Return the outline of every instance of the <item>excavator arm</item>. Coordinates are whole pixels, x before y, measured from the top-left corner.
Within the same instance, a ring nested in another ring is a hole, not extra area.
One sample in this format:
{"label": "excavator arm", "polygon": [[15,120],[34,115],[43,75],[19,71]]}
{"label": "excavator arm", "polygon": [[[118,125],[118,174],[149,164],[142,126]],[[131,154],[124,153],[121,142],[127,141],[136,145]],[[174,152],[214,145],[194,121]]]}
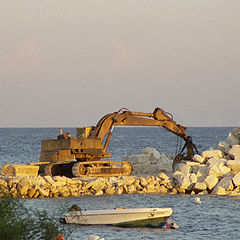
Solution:
{"label": "excavator arm", "polygon": [[179,136],[185,140],[185,144],[181,152],[182,153],[187,148],[187,154],[185,158],[190,160],[194,156],[194,151],[198,151],[193,143],[192,144],[192,139],[185,133],[186,127],[176,123],[173,119],[173,117],[162,109],[158,108],[154,108],[156,109],[151,113],[133,112],[126,109],[121,109],[117,112],[112,113],[106,115],[99,121],[91,134],[92,137],[100,138],[103,142],[104,137],[108,134],[104,147],[104,151],[106,151],[111,137],[113,128],[118,125],[137,126],[160,126],[171,132],[176,135]]}

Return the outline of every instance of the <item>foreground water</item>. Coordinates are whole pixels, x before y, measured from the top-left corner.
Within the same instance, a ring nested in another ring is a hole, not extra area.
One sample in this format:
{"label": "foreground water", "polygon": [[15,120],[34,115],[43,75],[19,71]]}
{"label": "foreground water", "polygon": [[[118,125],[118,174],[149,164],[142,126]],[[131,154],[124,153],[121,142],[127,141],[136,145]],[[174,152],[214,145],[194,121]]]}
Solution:
{"label": "foreground water", "polygon": [[105,240],[144,239],[230,239],[240,239],[239,227],[240,221],[240,199],[228,197],[208,197],[210,196],[201,197],[202,204],[197,205],[193,202],[194,196],[178,195],[147,195],[131,194],[133,195],[107,196],[88,196],[76,198],[58,199],[33,199],[28,201],[28,206],[37,206],[41,209],[49,209],[58,216],[62,214],[61,210],[66,209],[75,203],[83,209],[105,209],[117,207],[124,207],[128,208],[141,207],[171,207],[174,211],[173,216],[180,228],[175,230],[139,228],[120,228],[108,226],[74,226],[68,225],[67,228],[75,228],[70,239],[86,239],[89,234],[95,234],[105,238]]}
{"label": "foreground water", "polygon": [[[180,195],[159,195],[151,194],[145,195],[133,194],[131,195],[96,196],[85,196],[74,198],[30,199],[26,200],[26,205],[30,208],[36,208],[46,210],[57,217],[63,214],[73,204],[77,204],[83,209],[105,209],[119,207],[131,208],[138,207],[171,207],[174,211],[173,216],[180,228],[176,230],[118,228],[107,226],[65,226],[73,231],[69,239],[86,239],[89,234],[95,234],[105,238],[105,240],[142,239],[240,239],[240,233],[239,229],[240,221],[240,199],[233,197],[217,197],[207,196],[201,197],[202,204],[198,205],[194,204],[193,200],[194,196]],[[113,160],[121,160],[121,155],[140,152],[145,146],[155,147],[160,153],[176,154],[176,136],[158,128],[115,128],[113,137],[109,147],[109,152],[111,152]],[[49,129],[20,129],[0,129],[0,164],[13,163],[22,163],[37,162],[40,154],[40,141],[44,138],[51,138],[56,137],[58,130],[53,128]],[[200,152],[211,147],[216,147],[219,141],[224,140],[232,128],[190,128],[187,133],[191,135]],[[65,129],[68,131],[74,131],[74,129]]]}

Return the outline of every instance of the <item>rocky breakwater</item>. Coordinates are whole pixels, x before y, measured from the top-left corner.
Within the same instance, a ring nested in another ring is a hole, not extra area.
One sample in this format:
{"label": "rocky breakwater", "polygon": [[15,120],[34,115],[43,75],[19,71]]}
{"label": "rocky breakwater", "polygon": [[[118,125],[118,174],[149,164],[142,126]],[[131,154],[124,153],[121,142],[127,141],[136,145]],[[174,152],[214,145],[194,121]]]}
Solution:
{"label": "rocky breakwater", "polygon": [[97,178],[93,179],[71,179],[64,177],[55,176],[55,177],[48,176],[26,177],[6,177],[1,176],[0,181],[0,195],[10,195],[15,198],[38,198],[61,197],[76,197],[84,195],[94,195],[96,196],[106,194],[122,194],[141,193],[139,194],[152,193],[162,194],[171,193],[176,193],[173,181],[166,174],[162,173],[155,177],[136,177],[132,176],[126,177]]}
{"label": "rocky breakwater", "polygon": [[218,149],[212,149],[205,151],[200,155],[195,155],[192,162],[183,161],[174,165],[174,169],[173,178],[176,185],[176,189],[179,193],[202,194],[225,195],[227,194],[232,195],[240,195],[240,128],[235,128],[228,136],[225,141],[221,141],[218,145]]}
{"label": "rocky breakwater", "polygon": [[84,195],[93,195],[97,196],[107,194],[130,194],[134,193],[143,194],[176,194],[180,193],[187,194],[240,195],[240,128],[235,128],[228,136],[225,141],[221,141],[218,145],[218,149],[212,149],[205,151],[200,155],[196,154],[192,161],[183,161],[174,163],[174,171],[172,171],[173,158],[165,154],[160,154],[155,148],[146,148],[138,154],[132,155],[122,156],[122,160],[132,162],[134,170],[133,176],[102,178],[69,178],[57,176],[53,177],[49,176],[25,176],[26,172],[23,175],[19,166],[18,174],[23,176],[13,176],[12,169],[8,166],[2,167],[2,176],[0,176],[0,196],[10,195],[15,198],[38,198],[61,197],[76,197]]}

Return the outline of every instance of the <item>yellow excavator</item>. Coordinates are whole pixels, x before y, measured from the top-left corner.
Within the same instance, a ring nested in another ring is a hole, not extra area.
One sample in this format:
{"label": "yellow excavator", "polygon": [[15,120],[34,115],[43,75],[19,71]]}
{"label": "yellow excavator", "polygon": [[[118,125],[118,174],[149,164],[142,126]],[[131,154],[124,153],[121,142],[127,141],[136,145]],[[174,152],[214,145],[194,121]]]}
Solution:
{"label": "yellow excavator", "polygon": [[[96,126],[80,128],[76,128],[76,137],[72,137],[70,132],[63,134],[60,128],[60,134],[56,139],[50,139],[42,140],[41,145],[40,163],[42,171],[45,175],[55,176],[78,177],[82,176],[95,177],[128,176],[132,173],[132,165],[130,162],[122,161],[118,162],[114,161],[100,160],[104,158],[110,158],[111,154],[106,152],[112,135],[113,128],[118,125],[133,126],[160,126],[177,135],[185,140],[185,144],[180,153],[175,159],[180,160],[191,160],[194,154],[197,150],[190,137],[185,133],[186,127],[180,125],[175,122],[170,114],[159,108],[157,108],[151,113],[133,112],[123,108],[118,111],[106,115],[100,119]],[[186,148],[187,152],[184,157],[182,153]]]}

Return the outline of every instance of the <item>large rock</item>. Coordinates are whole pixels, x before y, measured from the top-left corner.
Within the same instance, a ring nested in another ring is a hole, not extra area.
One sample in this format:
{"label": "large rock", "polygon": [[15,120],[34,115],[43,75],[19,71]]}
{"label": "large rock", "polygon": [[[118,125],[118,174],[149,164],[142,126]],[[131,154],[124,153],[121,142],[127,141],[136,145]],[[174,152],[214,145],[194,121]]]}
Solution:
{"label": "large rock", "polygon": [[150,155],[150,161],[153,163],[159,162],[158,161],[160,158],[160,153],[154,148],[148,147],[144,149],[141,151],[141,154],[145,154]]}
{"label": "large rock", "polygon": [[226,163],[228,161],[222,158],[211,158],[207,161],[206,165],[209,167],[214,166],[212,165],[224,166]]}
{"label": "large rock", "polygon": [[201,156],[202,155],[196,154],[194,155],[192,160],[199,163],[202,163],[206,160]]}
{"label": "large rock", "polygon": [[176,175],[174,175],[174,178],[177,180],[177,185],[179,187],[180,190],[182,189],[182,190],[188,190],[191,189],[192,186],[195,184],[193,182],[192,183],[190,178],[190,174],[181,174],[181,173],[177,176],[177,178],[175,178],[176,177]]}
{"label": "large rock", "polygon": [[21,196],[26,196],[28,191],[30,188],[30,183],[27,181],[23,179],[23,180],[20,181],[17,185],[17,191],[20,195]]}
{"label": "large rock", "polygon": [[204,182],[205,178],[208,176],[209,172],[209,168],[207,166],[203,165],[204,166],[200,166],[196,174],[198,181],[198,182],[202,183],[200,182]]}
{"label": "large rock", "polygon": [[197,183],[198,179],[197,175],[193,173],[190,173],[189,178],[190,182],[194,184],[195,183]]}
{"label": "large rock", "polygon": [[237,128],[236,128],[232,130],[232,134],[237,138],[240,139],[240,127],[239,127]]}
{"label": "large rock", "polygon": [[95,192],[99,192],[100,190],[104,190],[103,189],[106,185],[105,181],[100,178],[98,178],[98,179],[94,181],[91,187]]}
{"label": "large rock", "polygon": [[53,176],[46,175],[48,176],[44,176],[44,178],[49,184],[53,184],[55,182],[52,177]]}
{"label": "large rock", "polygon": [[172,163],[173,159],[169,156],[166,154],[161,154],[154,148],[146,147],[148,148],[143,149],[139,154],[135,154],[131,155],[121,156],[122,161],[128,161],[132,163],[133,165],[133,174],[139,175],[142,174],[154,174],[154,175],[158,174],[163,171],[166,172],[171,172],[172,170]]}
{"label": "large rock", "polygon": [[228,160],[227,162],[227,166],[234,172],[240,172],[240,160]]}
{"label": "large rock", "polygon": [[206,164],[208,166],[209,170],[209,175],[214,175],[219,178],[221,178],[227,174],[230,173],[231,169],[224,165],[228,162],[225,159],[221,158],[212,158],[208,160]]}
{"label": "large rock", "polygon": [[221,187],[225,189],[225,191],[232,191],[234,188],[232,180],[232,177],[231,176],[227,176],[227,177],[222,178],[218,184],[217,183],[217,187]]}
{"label": "large rock", "polygon": [[147,193],[155,193],[156,191],[155,182],[151,182],[147,184],[145,188],[146,188]]}
{"label": "large rock", "polygon": [[191,166],[186,165],[188,164],[181,163],[175,166],[177,167],[175,168],[177,172],[178,171],[181,172],[183,174],[189,174],[191,171]]}
{"label": "large rock", "polygon": [[236,174],[235,175],[232,179],[233,183],[236,187],[240,186],[240,172],[239,172]]}
{"label": "large rock", "polygon": [[157,176],[161,179],[167,181],[169,180],[169,176],[162,172]]}
{"label": "large rock", "polygon": [[108,194],[113,195],[115,192],[115,187],[112,187],[110,186],[106,188],[105,193]]}
{"label": "large rock", "polygon": [[167,155],[168,154],[161,154],[160,157],[159,162],[160,168],[159,166],[160,171],[171,172],[172,172],[172,167],[173,159],[172,157]]}
{"label": "large rock", "polygon": [[223,156],[222,152],[219,150],[208,150],[203,152],[202,153],[202,157],[207,160],[211,158],[222,158]]}
{"label": "large rock", "polygon": [[122,176],[121,179],[124,183],[126,185],[131,185],[135,182],[135,178],[131,176]]}
{"label": "large rock", "polygon": [[193,165],[191,169],[193,173],[197,174],[197,173],[199,169],[200,168],[207,165],[203,164],[197,163],[199,164]]}
{"label": "large rock", "polygon": [[115,194],[118,194],[119,195],[123,193],[123,187],[121,186],[117,186],[115,189]]}
{"label": "large rock", "polygon": [[21,177],[26,176],[38,176],[39,166],[30,165],[22,164],[5,164],[7,165],[3,165],[1,169],[2,175],[9,176]]}
{"label": "large rock", "polygon": [[205,183],[207,187],[210,191],[216,186],[218,182],[218,178],[214,175],[210,175],[206,177],[204,183],[205,181]]}
{"label": "large rock", "polygon": [[236,145],[232,146],[232,147],[229,152],[229,153],[234,159],[235,160],[240,160],[240,145]]}
{"label": "large rock", "polygon": [[223,153],[228,154],[230,149],[230,145],[226,142],[224,141],[220,141],[218,145],[218,149],[223,152]]}
{"label": "large rock", "polygon": [[226,141],[230,146],[237,145],[238,145],[240,141],[239,142],[239,138],[235,137],[232,133],[229,133],[228,138],[227,136]]}
{"label": "large rock", "polygon": [[209,166],[209,175],[215,175],[219,179],[226,175],[230,173],[231,169],[228,167],[220,165],[213,165]]}
{"label": "large rock", "polygon": [[37,191],[39,191],[40,196],[45,197],[49,197],[49,190],[47,189],[41,189],[41,188]]}
{"label": "large rock", "polygon": [[206,184],[203,182],[197,182],[194,186],[194,191],[198,192],[206,190],[207,188]]}
{"label": "large rock", "polygon": [[29,190],[28,188],[27,194],[29,198],[33,198],[33,197],[36,193],[36,189],[34,188],[30,188]]}

